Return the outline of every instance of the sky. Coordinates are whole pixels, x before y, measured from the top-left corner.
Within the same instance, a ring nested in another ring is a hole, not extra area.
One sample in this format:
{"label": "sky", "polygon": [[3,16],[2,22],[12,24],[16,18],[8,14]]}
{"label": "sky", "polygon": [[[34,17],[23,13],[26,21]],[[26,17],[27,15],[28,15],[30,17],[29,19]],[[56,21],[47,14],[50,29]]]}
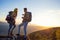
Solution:
{"label": "sky", "polygon": [[18,8],[18,15],[16,21],[17,25],[18,24],[22,22],[22,17],[21,19],[23,12],[24,14],[23,8],[27,7],[25,8],[27,8],[29,12],[32,12],[32,21],[29,23],[34,24],[35,24],[43,26],[60,26],[60,0],[0,0],[0,21],[5,22],[6,22],[5,19],[8,14],[9,11],[13,11],[15,9],[13,8]]}

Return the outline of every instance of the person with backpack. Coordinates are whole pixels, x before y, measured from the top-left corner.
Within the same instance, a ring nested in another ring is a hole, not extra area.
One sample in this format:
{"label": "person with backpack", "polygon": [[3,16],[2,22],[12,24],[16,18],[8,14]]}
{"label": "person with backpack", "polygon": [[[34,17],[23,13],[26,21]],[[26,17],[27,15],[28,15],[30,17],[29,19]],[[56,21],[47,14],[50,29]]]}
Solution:
{"label": "person with backpack", "polygon": [[26,7],[25,9],[24,7],[24,15],[23,13],[24,17],[22,17],[23,20],[21,24],[19,25],[18,30],[18,34],[20,34],[20,27],[23,26],[24,26],[24,39],[26,40],[26,32],[27,34],[26,30],[28,23],[31,22],[32,18],[32,16],[31,12],[28,12]]}
{"label": "person with backpack", "polygon": [[14,11],[10,11],[6,18],[6,20],[8,23],[9,24],[8,35],[12,35],[12,33],[15,27],[16,27],[15,20],[17,16],[17,13],[18,9],[16,8],[15,7]]}

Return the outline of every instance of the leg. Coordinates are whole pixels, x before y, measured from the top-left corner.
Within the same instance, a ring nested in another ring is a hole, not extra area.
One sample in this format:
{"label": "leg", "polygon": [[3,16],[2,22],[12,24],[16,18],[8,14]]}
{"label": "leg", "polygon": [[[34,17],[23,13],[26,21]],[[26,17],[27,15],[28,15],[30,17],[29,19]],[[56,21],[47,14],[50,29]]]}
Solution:
{"label": "leg", "polygon": [[28,22],[24,22],[24,38],[26,38],[26,32],[27,34],[26,30]]}
{"label": "leg", "polygon": [[9,24],[8,34],[8,36],[10,32],[12,27],[12,24]]}
{"label": "leg", "polygon": [[13,26],[11,30],[11,34],[16,26],[15,23],[15,20],[13,20],[12,24]]}
{"label": "leg", "polygon": [[20,34],[20,28],[23,24],[22,22],[18,27],[18,34]]}
{"label": "leg", "polygon": [[17,38],[15,39],[20,40],[20,28],[23,24],[22,22],[18,27],[18,31]]}
{"label": "leg", "polygon": [[16,26],[14,23],[12,30],[11,31],[11,35],[13,31]]}

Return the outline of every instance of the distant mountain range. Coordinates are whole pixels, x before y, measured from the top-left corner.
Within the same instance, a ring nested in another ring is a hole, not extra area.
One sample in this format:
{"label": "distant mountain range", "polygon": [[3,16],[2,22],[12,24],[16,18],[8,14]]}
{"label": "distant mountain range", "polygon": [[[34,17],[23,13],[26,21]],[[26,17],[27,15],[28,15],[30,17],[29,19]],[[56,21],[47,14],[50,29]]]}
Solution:
{"label": "distant mountain range", "polygon": [[8,26],[8,24],[4,22],[0,22],[0,35],[3,34],[7,34]]}
{"label": "distant mountain range", "polygon": [[[42,26],[39,26],[31,24],[30,23],[27,27],[27,34],[29,34],[36,31],[46,29],[48,29]],[[8,23],[4,22],[0,22],[0,35],[4,35],[2,34],[6,35],[8,31],[9,25]],[[18,25],[20,24],[16,25],[16,28],[15,28],[13,33],[16,34],[17,34],[18,30]],[[24,34],[23,27],[21,27],[21,34]]]}

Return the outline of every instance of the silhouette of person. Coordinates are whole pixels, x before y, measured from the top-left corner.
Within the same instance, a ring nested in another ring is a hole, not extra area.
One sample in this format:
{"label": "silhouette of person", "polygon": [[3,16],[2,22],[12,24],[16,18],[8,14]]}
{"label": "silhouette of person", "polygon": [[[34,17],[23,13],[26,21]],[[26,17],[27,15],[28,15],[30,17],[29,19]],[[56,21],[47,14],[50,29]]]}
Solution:
{"label": "silhouette of person", "polygon": [[16,27],[15,20],[17,16],[17,13],[18,9],[16,8],[15,7],[14,11],[10,11],[6,18],[6,20],[9,24],[8,35],[12,35],[12,33],[15,27]]}
{"label": "silhouette of person", "polygon": [[20,27],[23,26],[24,26],[24,39],[26,39],[26,32],[27,34],[26,30],[28,23],[31,21],[32,17],[31,12],[28,12],[26,7],[25,9],[24,7],[24,14],[21,14],[25,16],[21,18],[23,19],[23,20],[21,24],[19,25],[18,30],[18,34],[20,34]]}
{"label": "silhouette of person", "polygon": [[11,15],[14,20],[13,24],[14,26],[11,31],[11,34],[16,26],[15,22],[17,22],[15,20],[17,16],[18,8],[15,8],[13,13],[11,14],[13,15]]}

